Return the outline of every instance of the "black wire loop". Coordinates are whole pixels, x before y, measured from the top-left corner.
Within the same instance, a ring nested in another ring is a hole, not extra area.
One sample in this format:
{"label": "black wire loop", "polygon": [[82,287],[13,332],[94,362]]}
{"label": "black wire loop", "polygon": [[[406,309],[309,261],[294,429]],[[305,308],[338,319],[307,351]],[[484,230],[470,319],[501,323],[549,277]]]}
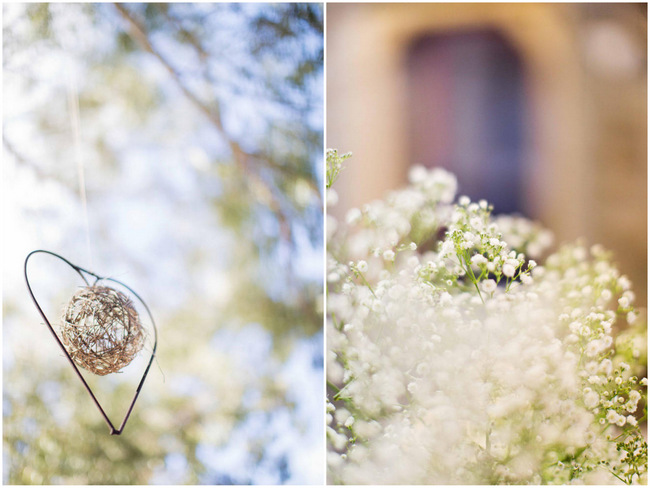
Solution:
{"label": "black wire loop", "polygon": [[[130,415],[155,357],[157,345],[157,329],[153,317],[149,308],[139,295],[127,285],[113,278],[100,276],[92,272],[73,264],[69,261],[61,256],[53,252],[44,250],[34,250],[27,255],[24,266],[24,275],[29,293],[37,309],[60,347],[95,404],[109,427],[111,435],[119,435],[121,434]],[[135,296],[142,303],[150,318],[154,332],[154,344],[150,360],[138,385],[135,394],[127,412],[118,430],[116,429],[97,399],[77,366],[74,362],[37,301],[30,285],[27,270],[27,266],[29,258],[36,253],[44,253],[55,257],[63,261],[75,270],[83,280],[87,286],[91,286],[89,281],[86,276],[87,275],[94,278],[93,286],[97,284],[100,280],[111,281],[122,286]]]}

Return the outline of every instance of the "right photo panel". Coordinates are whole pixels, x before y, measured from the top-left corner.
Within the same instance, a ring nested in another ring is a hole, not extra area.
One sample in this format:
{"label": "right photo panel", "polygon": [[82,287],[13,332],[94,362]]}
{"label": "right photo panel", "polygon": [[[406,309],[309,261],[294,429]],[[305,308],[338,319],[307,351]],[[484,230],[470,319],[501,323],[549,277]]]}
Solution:
{"label": "right photo panel", "polygon": [[327,439],[328,484],[599,484],[647,484],[647,4],[339,4],[326,5],[327,283],[326,303]]}

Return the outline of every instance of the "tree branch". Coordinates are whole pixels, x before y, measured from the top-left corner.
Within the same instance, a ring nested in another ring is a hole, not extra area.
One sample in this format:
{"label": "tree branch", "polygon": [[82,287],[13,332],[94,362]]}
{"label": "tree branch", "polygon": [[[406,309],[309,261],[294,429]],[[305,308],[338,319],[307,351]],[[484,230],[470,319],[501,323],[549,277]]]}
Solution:
{"label": "tree branch", "polygon": [[15,158],[18,163],[30,168],[34,171],[39,178],[43,179],[52,178],[52,175],[48,173],[44,170],[40,166],[29,159],[17,150],[13,144],[7,138],[5,133],[3,133],[2,137],[4,149],[9,153]]}
{"label": "tree branch", "polygon": [[[178,73],[171,64],[153,45],[143,27],[131,14],[125,7],[124,4],[116,3],[114,5],[119,12],[129,25],[129,35],[146,51],[156,57],[167,70],[176,84],[186,96],[215,126],[226,137],[221,118],[218,103],[215,103],[214,110],[207,107],[183,82]],[[228,144],[238,146],[236,142],[227,137]],[[236,158],[238,154],[234,154]]]}
{"label": "tree branch", "polygon": [[258,184],[268,188],[266,194],[269,198],[268,207],[277,215],[280,226],[280,233],[287,242],[292,243],[292,234],[291,227],[278,199],[272,190],[261,177],[252,171],[248,163],[251,155],[244,151],[239,144],[230,137],[224,129],[219,106],[216,100],[212,109],[197,97],[184,83],[179,74],[161,52],[153,46],[145,29],[132,15],[124,5],[119,3],[114,3],[115,7],[128,24],[128,33],[145,51],[156,57],[169,73],[173,80],[186,97],[202,112],[227,141],[235,161],[247,175],[253,179]]}

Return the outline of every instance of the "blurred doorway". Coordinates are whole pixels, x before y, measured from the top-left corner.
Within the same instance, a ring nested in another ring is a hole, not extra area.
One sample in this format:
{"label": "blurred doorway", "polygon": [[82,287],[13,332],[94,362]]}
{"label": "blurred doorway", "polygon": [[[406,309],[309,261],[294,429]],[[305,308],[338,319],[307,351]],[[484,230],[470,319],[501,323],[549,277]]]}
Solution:
{"label": "blurred doorway", "polygon": [[459,184],[459,194],[466,194],[475,201],[483,198],[494,205],[496,213],[526,213],[527,207],[523,189],[525,102],[523,68],[519,55],[501,35],[491,29],[418,36],[407,49],[408,116],[410,161],[430,167],[442,167],[456,174]]}

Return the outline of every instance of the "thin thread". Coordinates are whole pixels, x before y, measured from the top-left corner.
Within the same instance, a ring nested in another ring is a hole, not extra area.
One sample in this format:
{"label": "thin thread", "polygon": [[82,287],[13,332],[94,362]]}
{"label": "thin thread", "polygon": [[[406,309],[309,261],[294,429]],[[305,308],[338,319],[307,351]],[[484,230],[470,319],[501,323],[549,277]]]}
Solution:
{"label": "thin thread", "polygon": [[73,70],[71,70],[68,77],[68,102],[69,108],[74,150],[77,169],[79,190],[83,211],[83,216],[85,224],[86,242],[90,268],[93,264],[92,257],[89,223],[86,193],[84,160],[83,160],[81,150],[79,122],[80,118],[79,111],[78,93],[74,77]]}

